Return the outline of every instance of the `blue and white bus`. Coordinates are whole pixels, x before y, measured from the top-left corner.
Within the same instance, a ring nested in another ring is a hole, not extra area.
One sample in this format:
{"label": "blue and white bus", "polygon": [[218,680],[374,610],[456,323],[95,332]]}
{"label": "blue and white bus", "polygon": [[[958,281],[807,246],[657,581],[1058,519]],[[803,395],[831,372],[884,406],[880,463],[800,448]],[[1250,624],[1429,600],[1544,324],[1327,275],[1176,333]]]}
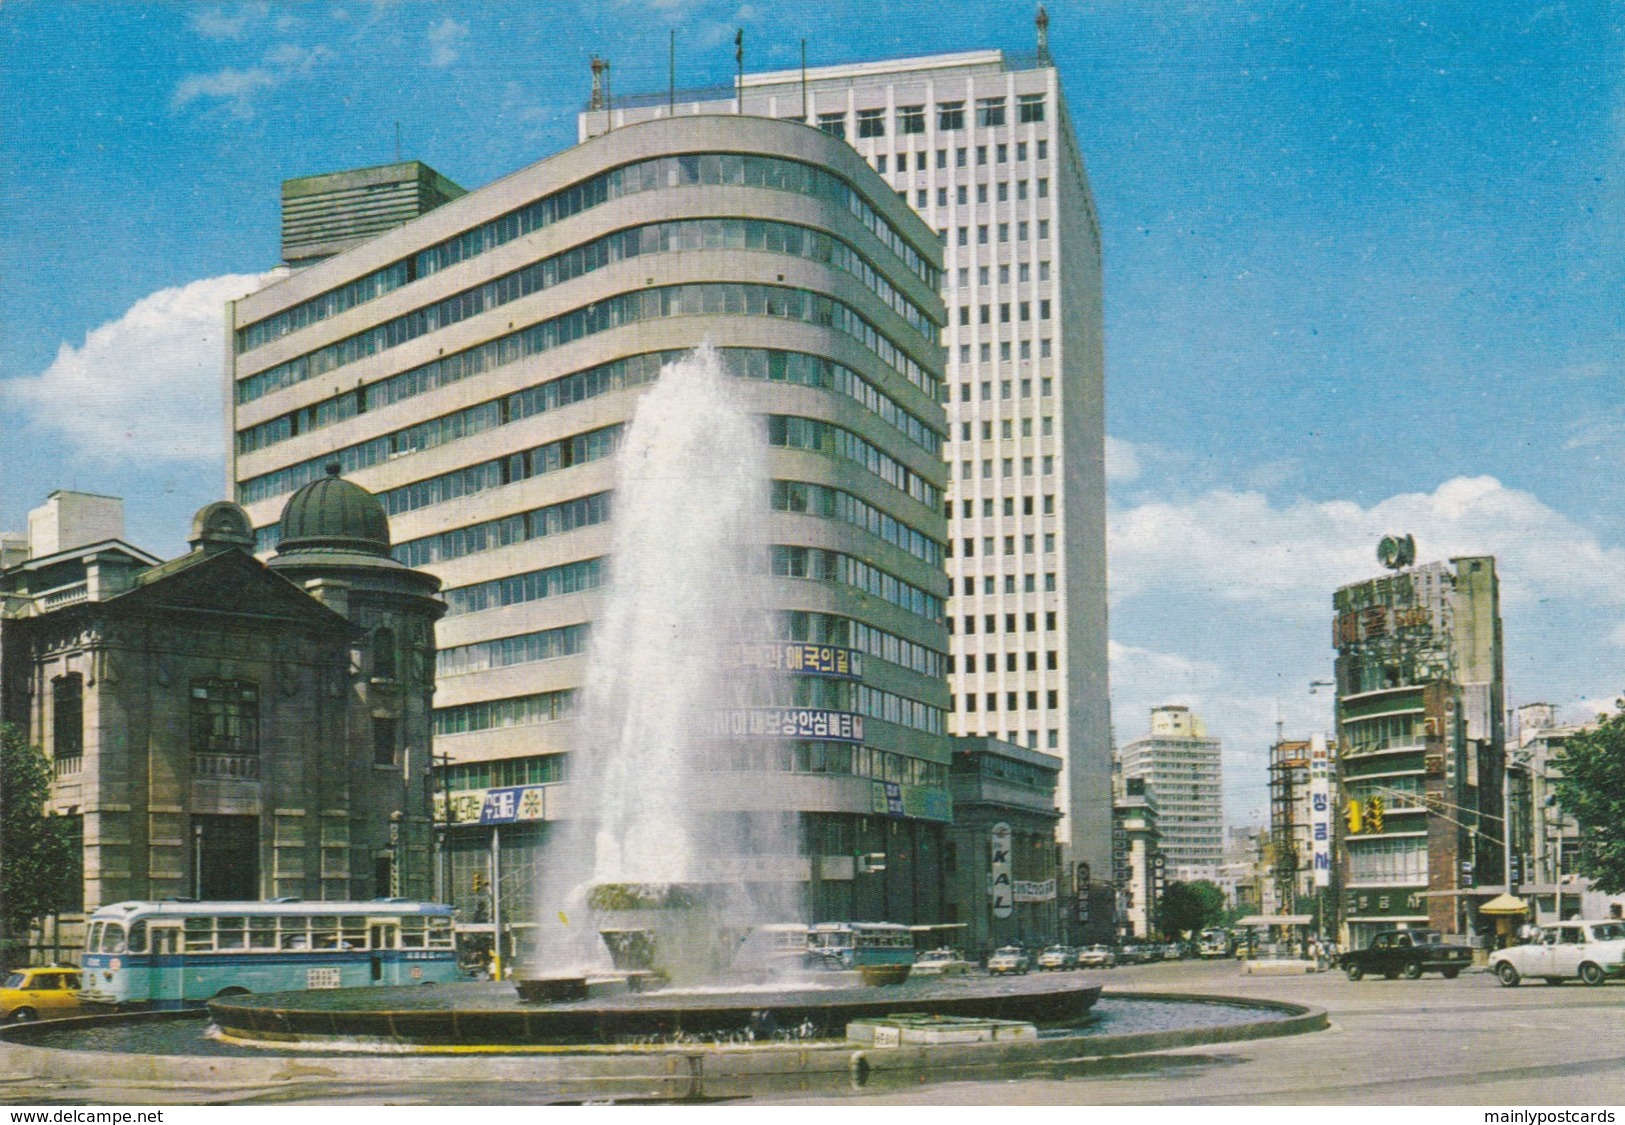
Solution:
{"label": "blue and white bus", "polygon": [[276,900],[269,902],[123,902],[98,909],[88,921],[83,958],[82,1003],[126,1008],[174,1008],[198,1006],[218,996],[280,991],[442,982],[459,979],[452,906],[393,899],[362,902]]}
{"label": "blue and white bus", "polygon": [[862,968],[911,965],[915,962],[914,938],[909,926],[891,923],[853,922],[818,923],[811,927],[807,937],[809,951],[831,965],[836,963],[845,968]]}

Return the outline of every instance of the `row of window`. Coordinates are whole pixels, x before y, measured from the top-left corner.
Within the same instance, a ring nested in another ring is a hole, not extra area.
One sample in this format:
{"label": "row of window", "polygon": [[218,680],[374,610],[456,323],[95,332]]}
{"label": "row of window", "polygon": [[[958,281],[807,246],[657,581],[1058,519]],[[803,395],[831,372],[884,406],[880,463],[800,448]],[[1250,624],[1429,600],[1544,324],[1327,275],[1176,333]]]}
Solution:
{"label": "row of window", "polygon": [[607,567],[603,558],[592,558],[496,579],[464,587],[449,589],[443,594],[448,606],[448,616],[473,613],[496,607],[527,603],[599,588],[605,580]]}
{"label": "row of window", "polygon": [[[1019,536],[1007,535],[1002,537],[1002,555],[1016,557],[1018,540],[1020,544],[1020,555],[1034,554],[1038,539],[1037,534],[1023,534]],[[976,556],[977,539],[973,537],[963,537],[961,541],[960,557],[971,558]],[[984,557],[994,556],[999,539],[994,536],[983,536],[981,540],[981,552]],[[1056,546],[1056,535],[1047,531],[1043,536],[1043,550],[1045,554],[1054,553]],[[1033,458],[1022,458],[1024,465],[1030,466]],[[1050,471],[1047,464],[1053,459],[1046,457],[1046,472]],[[984,468],[991,466],[991,461],[984,461]],[[948,553],[952,556],[952,544],[950,540]],[[1009,465],[1011,459],[1005,459],[1005,466]],[[991,476],[991,472],[984,472],[984,476]]]}
{"label": "row of window", "polygon": [[768,418],[768,438],[771,445],[815,452],[852,461],[882,480],[923,504],[934,509],[942,503],[940,490],[911,469],[864,439],[843,428],[821,420],[771,414]]}
{"label": "row of window", "polygon": [[[451,791],[553,783],[566,780],[565,754],[551,754],[477,762],[459,763],[441,767],[437,771],[438,787]],[[542,701],[572,696],[573,692],[565,691],[482,704],[471,704],[466,710],[510,704],[525,704],[529,700]],[[554,718],[563,717],[574,704],[567,702]],[[438,711],[436,733],[462,733],[461,729],[442,731],[438,728]],[[522,725],[518,723],[492,722],[491,726]],[[543,703],[539,707],[545,713],[553,704]],[[521,722],[550,720],[545,717]],[[470,727],[466,729],[489,729],[485,727]]]}
{"label": "row of window", "polygon": [[[923,103],[897,107],[893,116],[895,130],[898,135],[921,135],[926,132],[927,108]],[[1007,97],[998,96],[977,99],[974,109],[976,126],[987,128],[1007,125]],[[887,112],[885,108],[864,108],[856,110],[856,135],[860,140],[886,136]],[[938,132],[960,131],[965,128],[966,102],[960,100],[935,103]],[[1041,93],[1019,95],[1016,104],[1017,122],[1024,124],[1042,123],[1045,118],[1045,96]],[[817,113],[818,128],[844,139],[847,135],[847,114],[843,112]]]}
{"label": "row of window", "polygon": [[941,563],[944,553],[941,544],[857,497],[840,489],[801,481],[773,480],[770,501],[775,510],[807,514],[846,522],[890,543],[934,566]]}
{"label": "row of window", "polygon": [[437,654],[436,676],[458,675],[520,664],[538,662],[583,653],[585,649],[589,628],[587,624],[574,624],[531,633],[511,636],[442,649]]}
{"label": "row of window", "polygon": [[[996,230],[996,242],[1002,244],[1011,241],[1011,222],[1003,222],[995,224],[976,224],[976,245],[991,245],[994,240],[992,236]],[[970,225],[962,225],[955,228],[942,228],[938,233],[944,245],[948,245],[950,229],[954,231],[955,245],[963,247],[970,246]],[[1015,225],[1016,241],[1028,241],[1034,228],[1027,220],[1019,220]],[[1050,239],[1050,219],[1039,219],[1036,223],[1037,240],[1043,241]],[[1049,319],[1048,302],[1043,303],[1044,310],[1040,319]]]}
{"label": "row of window", "polygon": [[[976,205],[1011,202],[1011,183],[1015,186],[1014,201],[1021,202],[1034,198],[1045,199],[1050,197],[1050,179],[1041,177],[1036,180],[1036,191],[1031,180],[999,181],[991,185],[987,183],[957,185],[953,190],[952,201],[959,206],[970,206],[972,202],[972,187],[974,187],[974,201]],[[945,186],[936,189],[936,204],[940,207],[948,207],[950,200],[950,189]],[[922,210],[926,205],[925,189],[920,189],[917,195]],[[903,171],[905,154],[899,154],[899,171]],[[965,270],[961,269],[960,287],[964,287]],[[986,266],[981,271],[986,277]]]}
{"label": "row of window", "polygon": [[[1022,691],[1008,691],[1004,693],[1005,710],[1010,711],[1026,710],[1035,711],[1039,709],[1040,691],[1030,690],[1025,692],[1025,708],[1022,708]],[[996,713],[999,709],[1000,692],[988,692],[983,695],[983,711]],[[1044,697],[1044,710],[1057,710],[1059,705],[1059,690],[1051,689],[1042,693]],[[978,696],[974,694],[963,695],[964,711],[971,713],[977,712]],[[957,697],[953,708],[958,709]]]}
{"label": "row of window", "polygon": [[387,513],[392,516],[496,488],[611,456],[618,444],[623,428],[619,424],[560,439],[524,451],[376,494]]}
{"label": "row of window", "polygon": [[[1017,652],[1005,652],[1004,671],[1013,673],[1023,670],[1018,664],[1024,664],[1024,671],[1038,671],[1039,665],[1037,650],[1027,650],[1023,660]],[[990,674],[998,672],[998,653],[987,653],[982,663],[983,670]],[[964,673],[973,674],[978,671],[978,654],[969,653],[964,656]],[[1058,670],[1058,653],[1052,649],[1044,653],[1044,669],[1052,671]],[[951,674],[955,671],[955,658],[949,655],[947,671]]]}
{"label": "row of window", "polygon": [[[992,146],[982,145],[975,148],[975,164],[980,166],[1009,163],[1012,146],[1006,143],[1000,143]],[[965,168],[971,164],[969,147],[960,147],[953,150],[952,167]],[[913,169],[919,173],[928,170],[929,153],[925,151],[913,152]],[[1015,162],[1024,163],[1029,159],[1029,142],[1017,140],[1014,144]],[[949,149],[939,147],[935,152],[935,168],[943,170],[950,168]],[[903,173],[909,170],[909,152],[895,153],[896,170]],[[1035,142],[1037,161],[1048,160],[1048,141],[1041,139]],[[884,153],[875,155],[874,166],[879,173],[887,174],[888,158]]]}
{"label": "row of window", "polygon": [[[1031,320],[1031,302],[1027,301],[1005,302],[997,304],[999,324],[1011,324],[1013,311],[1018,321],[1026,322]],[[984,303],[977,307],[978,323],[982,325],[991,325],[994,304]],[[969,327],[971,323],[972,305],[959,305],[958,310],[958,324]],[[1051,302],[1046,299],[1038,302],[1040,320],[1050,319],[1051,309]]]}
{"label": "row of window", "polygon": [[1424,716],[1414,713],[1394,715],[1386,715],[1365,719],[1343,720],[1342,735],[1347,747],[1346,752],[1351,755],[1401,747],[1422,746],[1425,736]]}
{"label": "row of window", "polygon": [[622,196],[667,187],[728,184],[795,192],[842,203],[935,291],[941,278],[938,271],[882,216],[845,181],[822,169],[780,158],[716,153],[661,157],[613,169],[524,206],[355,281],[322,294],[238,330],[236,343],[239,354],[387,293],[416,279],[491,250],[530,232]]}
{"label": "row of window", "polygon": [[851,586],[880,598],[909,612],[933,621],[940,620],[943,612],[943,600],[864,561],[842,553],[823,549],[797,546],[773,545],[769,551],[769,572],[775,576],[835,582]]}
{"label": "row of window", "polygon": [[939,651],[845,616],[804,610],[790,610],[781,619],[784,639],[852,648],[934,679],[940,679],[947,665],[947,657]]}
{"label": "row of window", "polygon": [[798,741],[790,743],[761,742],[728,748],[725,758],[720,757],[707,764],[713,768],[757,772],[783,772],[844,775],[922,787],[941,788],[946,785],[946,770],[941,764],[865,746],[821,741]]}
{"label": "row of window", "polygon": [[931,454],[940,453],[942,436],[928,424],[911,413],[862,376],[841,364],[812,354],[772,349],[748,348],[721,348],[718,353],[725,370],[738,377],[816,387],[837,391],[858,402]]}
{"label": "row of window", "polygon": [[[1015,283],[1031,284],[1032,272],[1029,262],[1016,263]],[[977,267],[977,285],[984,288],[993,284],[993,267],[986,265]],[[1002,286],[1012,284],[1011,264],[1001,264],[996,267],[997,283]],[[1051,280],[1051,262],[1046,259],[1038,262],[1037,279],[1040,283]],[[959,267],[957,274],[957,287],[962,290],[970,288],[970,267]]]}
{"label": "row of window", "polygon": [[942,734],[945,730],[945,718],[943,710],[909,698],[857,683],[854,693],[854,708],[866,716],[934,734]]}
{"label": "row of window", "polygon": [[[986,596],[996,596],[998,592],[996,575],[983,575],[982,594]],[[1021,593],[1038,593],[1037,575],[1029,573],[1022,576]],[[1003,594],[1017,594],[1017,575],[1007,574],[1003,576]],[[965,576],[962,580],[962,594],[967,597],[975,596],[975,576]],[[1043,592],[1052,593],[1056,591],[1056,575],[1052,572],[1046,572],[1043,577]]]}
{"label": "row of window", "polygon": [[[992,342],[982,342],[976,355],[980,363],[987,364],[993,362]],[[972,344],[961,344],[958,348],[958,361],[961,366],[971,364]],[[1012,361],[1012,345],[1010,341],[999,342],[999,362],[1008,363]],[[1000,400],[1010,400],[1013,396],[1013,385],[1009,379],[1000,382]],[[1024,377],[1020,382],[1020,397],[1024,399],[1032,397],[1033,380]],[[972,383],[967,381],[960,384],[960,402],[972,402]],[[983,380],[980,389],[981,402],[992,401],[992,382]],[[1023,361],[1031,359],[1031,341],[1019,341],[1020,357]],[[1044,376],[1041,381],[1041,396],[1047,398],[1052,395],[1052,379]],[[1047,359],[1051,357],[1051,343],[1047,338],[1039,341],[1041,358]]]}
{"label": "row of window", "polygon": [[[1004,613],[1004,633],[1037,632],[1037,613],[1029,612],[1024,615],[1013,613]],[[984,614],[984,633],[993,634],[998,632],[998,614]],[[977,619],[975,615],[964,615],[962,634],[973,635],[977,632]],[[1057,611],[1045,611],[1044,616],[1044,632],[1054,632],[1057,627]],[[948,618],[947,624],[949,633],[954,633],[954,618]],[[1018,629],[1018,624],[1025,626]]]}
{"label": "row of window", "polygon": [[716,249],[759,249],[805,258],[844,270],[860,280],[929,342],[936,343],[939,325],[842,240],[808,228],[762,220],[732,219],[693,219],[658,223],[617,231],[510,272],[254,374],[238,383],[238,404],[254,401],[266,393],[313,378],[541,291],[634,257],[683,250]]}
{"label": "row of window", "polygon": [[458,528],[398,544],[393,549],[393,557],[405,566],[417,568],[540,538],[561,534],[583,527],[602,524],[611,518],[612,493],[602,492],[501,518]]}
{"label": "row of window", "polygon": [[1350,838],[1349,843],[1349,882],[1354,883],[1415,885],[1427,882],[1427,839],[1424,835],[1405,837]]}

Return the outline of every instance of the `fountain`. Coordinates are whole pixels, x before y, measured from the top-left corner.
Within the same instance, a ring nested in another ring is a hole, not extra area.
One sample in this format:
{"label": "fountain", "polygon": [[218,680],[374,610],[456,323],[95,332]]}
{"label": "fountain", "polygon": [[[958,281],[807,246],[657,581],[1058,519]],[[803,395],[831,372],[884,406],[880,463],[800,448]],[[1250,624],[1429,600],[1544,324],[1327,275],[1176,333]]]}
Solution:
{"label": "fountain", "polygon": [[[747,413],[708,343],[669,366],[640,401],[619,449],[612,591],[595,623],[587,660],[581,749],[571,756],[573,800],[590,815],[560,822],[544,856],[536,957],[517,974],[526,995],[553,980],[638,971],[675,984],[710,983],[727,976],[741,941],[754,927],[800,915],[796,884],[782,877],[797,849],[793,814],[727,810],[749,744],[720,724],[717,717],[784,700],[780,676],[741,664],[738,655],[771,636],[771,620],[760,595],[769,513],[765,439],[759,418]],[[747,881],[746,856],[759,877]]]}
{"label": "fountain", "polygon": [[[740,409],[713,352],[706,346],[669,367],[643,398],[621,448],[612,593],[594,628],[587,677],[583,752],[575,755],[572,803],[587,814],[557,822],[546,860],[537,956],[510,981],[216,997],[207,1035],[182,1012],[93,1017],[52,1029],[0,1031],[0,1052],[22,1071],[55,1075],[219,1076],[221,1081],[281,1081],[303,1071],[372,1084],[402,1073],[389,1057],[409,1052],[411,1082],[503,1078],[542,1084],[538,1097],[648,1094],[687,1096],[779,1088],[840,1090],[883,1074],[910,1083],[939,1068],[995,1067],[1295,1032],[1325,1026],[1325,1013],[1299,1006],[1211,997],[1117,999],[1127,1014],[1164,1007],[1151,1026],[1175,1029],[1092,1036],[1099,977],[1086,972],[1014,979],[973,976],[916,979],[889,987],[864,984],[841,972],[762,980],[737,961],[749,934],[801,915],[794,814],[739,812],[750,745],[717,718],[785,699],[786,684],[738,655],[774,634],[759,596],[767,503],[766,449],[757,421]],[[321,1061],[302,1070],[289,1057],[302,1052]]]}

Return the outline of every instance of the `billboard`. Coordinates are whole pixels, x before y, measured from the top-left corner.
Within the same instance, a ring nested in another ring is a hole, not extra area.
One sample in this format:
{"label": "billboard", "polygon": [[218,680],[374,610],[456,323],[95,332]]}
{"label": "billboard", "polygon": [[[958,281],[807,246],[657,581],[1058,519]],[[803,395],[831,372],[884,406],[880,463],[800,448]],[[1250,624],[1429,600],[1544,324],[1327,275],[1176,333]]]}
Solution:
{"label": "billboard", "polygon": [[1330,788],[1330,755],[1324,734],[1311,735],[1309,755],[1310,762],[1309,779],[1311,862],[1315,886],[1320,889],[1330,885],[1332,837],[1332,804]]}
{"label": "billboard", "polygon": [[813,739],[859,743],[863,742],[863,716],[856,713],[810,708],[758,708],[726,710],[717,714],[715,724],[715,733],[722,736],[744,736],[774,738]]}
{"label": "billboard", "polygon": [[994,825],[990,831],[990,892],[992,915],[998,919],[1008,919],[1013,915],[1015,898],[1011,872],[1012,831],[1007,823],[1001,822]]}

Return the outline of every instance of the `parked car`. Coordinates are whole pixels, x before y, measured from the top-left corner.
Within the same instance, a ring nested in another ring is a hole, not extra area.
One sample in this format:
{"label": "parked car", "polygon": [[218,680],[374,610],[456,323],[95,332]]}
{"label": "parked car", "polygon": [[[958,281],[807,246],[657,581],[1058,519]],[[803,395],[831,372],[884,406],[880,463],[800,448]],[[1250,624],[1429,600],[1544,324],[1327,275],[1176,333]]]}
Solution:
{"label": "parked car", "polygon": [[9,974],[0,985],[0,1022],[26,1022],[79,1014],[81,978],[80,970],[70,966],[46,966],[20,969]]}
{"label": "parked car", "polygon": [[1117,953],[1117,963],[1123,965],[1130,965],[1144,963],[1147,959],[1143,946],[1131,943],[1123,945]]}
{"label": "parked car", "polygon": [[1515,987],[1526,977],[1537,977],[1552,985],[1574,977],[1588,985],[1602,985],[1608,978],[1625,976],[1625,922],[1615,921],[1572,921],[1544,927],[1534,943],[1498,950],[1490,956],[1489,967],[1504,986]]}
{"label": "parked car", "polygon": [[1030,971],[1031,965],[1030,957],[1018,946],[1006,946],[998,949],[989,957],[988,970],[991,975],[1024,975]]}
{"label": "parked car", "polygon": [[1078,951],[1076,962],[1077,967],[1094,969],[1114,967],[1116,961],[1116,955],[1110,947],[1103,945],[1094,945]]}
{"label": "parked car", "polygon": [[1071,948],[1063,945],[1053,945],[1044,949],[1039,955],[1037,961],[1037,966],[1040,971],[1055,971],[1066,970],[1076,967],[1076,954]]}
{"label": "parked car", "polygon": [[1387,930],[1377,933],[1367,947],[1343,954],[1339,963],[1351,981],[1358,981],[1368,974],[1380,974],[1389,980],[1402,976],[1415,980],[1426,972],[1439,972],[1447,979],[1453,979],[1471,963],[1471,949],[1465,946],[1445,943],[1437,930]]}
{"label": "parked car", "polygon": [[944,948],[921,953],[914,964],[913,975],[961,975],[969,972],[974,966],[962,957],[955,950]]}

